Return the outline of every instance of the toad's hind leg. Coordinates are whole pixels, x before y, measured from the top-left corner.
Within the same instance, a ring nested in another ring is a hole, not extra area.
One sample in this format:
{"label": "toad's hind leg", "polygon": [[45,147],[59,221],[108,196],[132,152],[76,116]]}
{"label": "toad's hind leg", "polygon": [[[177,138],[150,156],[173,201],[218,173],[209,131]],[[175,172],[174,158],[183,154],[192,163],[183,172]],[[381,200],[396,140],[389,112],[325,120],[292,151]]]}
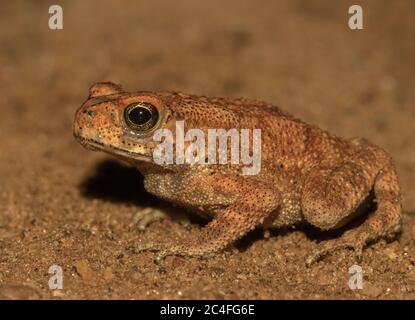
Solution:
{"label": "toad's hind leg", "polygon": [[[395,169],[389,157],[381,150],[375,150],[378,156],[366,160],[364,156],[354,161],[357,171],[347,173],[349,177],[353,177],[354,180],[340,179],[335,184],[336,178],[331,181],[331,191],[327,190],[322,196],[329,195],[326,201],[333,201],[337,197],[338,200],[332,210],[338,210],[330,213],[336,217],[328,217],[329,224],[324,220],[322,224],[323,229],[331,229],[341,225],[352,212],[352,210],[357,208],[364,199],[370,190],[372,176],[374,180],[374,192],[377,209],[361,225],[354,229],[346,231],[340,238],[327,241],[314,251],[306,260],[307,265],[311,264],[328,253],[341,248],[350,248],[354,249],[358,260],[361,260],[362,251],[365,245],[380,238],[392,235],[400,230],[401,218],[400,190]],[[307,220],[317,226],[319,221],[313,215],[318,215],[318,212],[311,214],[310,208],[306,207],[304,211]],[[377,171],[376,165],[383,163],[383,167]],[[367,178],[361,180],[357,179],[361,174]],[[369,160],[377,159],[371,167]],[[322,214],[329,214],[330,208],[326,207],[327,211]],[[340,170],[343,174],[347,176],[346,172]],[[311,210],[319,207],[311,206]],[[324,200],[316,203],[320,205]],[[326,181],[326,188],[329,187]],[[331,200],[330,195],[334,196]],[[333,177],[337,177],[335,173]]]}

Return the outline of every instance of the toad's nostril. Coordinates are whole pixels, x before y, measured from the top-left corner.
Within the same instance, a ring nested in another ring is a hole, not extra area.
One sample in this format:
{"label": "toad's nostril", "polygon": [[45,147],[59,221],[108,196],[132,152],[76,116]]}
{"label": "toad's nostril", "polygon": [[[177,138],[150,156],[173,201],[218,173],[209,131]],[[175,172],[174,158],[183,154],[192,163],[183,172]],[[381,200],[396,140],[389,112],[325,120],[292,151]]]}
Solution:
{"label": "toad's nostril", "polygon": [[96,115],[96,112],[89,110],[87,112],[88,117],[92,118],[93,117]]}

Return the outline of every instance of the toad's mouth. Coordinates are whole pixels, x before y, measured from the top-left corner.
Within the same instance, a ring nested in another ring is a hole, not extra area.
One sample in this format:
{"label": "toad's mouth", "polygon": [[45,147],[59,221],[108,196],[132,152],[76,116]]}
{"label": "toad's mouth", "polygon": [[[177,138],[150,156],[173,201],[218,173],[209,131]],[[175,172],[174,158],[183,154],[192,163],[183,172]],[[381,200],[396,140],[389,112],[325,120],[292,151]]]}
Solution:
{"label": "toad's mouth", "polygon": [[109,154],[120,157],[125,160],[135,160],[139,161],[152,162],[152,157],[147,155],[139,154],[109,145],[107,145],[89,138],[85,138],[81,136],[74,134],[75,138],[81,145],[87,149],[94,151],[102,151]]}

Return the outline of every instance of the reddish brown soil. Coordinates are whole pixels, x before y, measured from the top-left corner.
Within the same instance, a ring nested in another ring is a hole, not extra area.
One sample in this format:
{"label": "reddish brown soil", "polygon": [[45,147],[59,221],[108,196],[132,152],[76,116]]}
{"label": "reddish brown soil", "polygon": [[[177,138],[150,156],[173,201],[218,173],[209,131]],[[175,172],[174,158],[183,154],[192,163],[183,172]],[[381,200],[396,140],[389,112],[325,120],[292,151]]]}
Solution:
{"label": "reddish brown soil", "polygon": [[[415,153],[414,130],[415,108],[415,38],[415,1],[364,1],[364,31],[351,31],[347,26],[349,1],[238,1],[160,1],[156,3],[133,1],[60,1],[64,9],[64,30],[52,31],[47,28],[49,1],[2,1],[0,5],[0,107],[0,298],[103,298],[107,299],[216,298],[223,299],[360,298],[415,299]],[[146,206],[161,208],[175,216],[175,210],[143,192],[138,173],[104,155],[84,150],[72,137],[73,114],[86,97],[88,88],[94,82],[107,80],[121,83],[129,90],[177,90],[206,95],[257,98],[275,103],[296,116],[344,137],[363,136],[388,150],[394,157],[403,189],[404,227],[401,237],[390,243],[382,241],[369,247],[363,254],[364,290],[351,290],[348,286],[348,268],[355,263],[352,252],[347,250],[337,252],[309,268],[304,267],[304,256],[324,238],[314,230],[276,231],[267,239],[259,232],[253,232],[237,244],[234,249],[209,260],[169,257],[159,265],[153,263],[153,253],[134,253],[130,248],[141,239],[171,240],[177,237],[188,237],[201,224],[194,220],[188,227],[176,219],[152,224],[145,232],[138,231],[131,223],[134,214]],[[48,268],[53,264],[61,265],[64,273],[64,290],[54,292],[48,288]]]}

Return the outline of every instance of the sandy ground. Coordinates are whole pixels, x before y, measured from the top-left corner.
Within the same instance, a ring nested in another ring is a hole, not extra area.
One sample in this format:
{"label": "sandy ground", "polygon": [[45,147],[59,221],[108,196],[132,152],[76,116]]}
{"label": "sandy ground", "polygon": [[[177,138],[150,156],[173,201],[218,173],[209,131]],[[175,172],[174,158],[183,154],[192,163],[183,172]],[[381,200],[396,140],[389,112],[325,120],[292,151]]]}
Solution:
{"label": "sandy ground", "polygon": [[[413,123],[415,118],[415,85],[413,73],[415,66],[415,1],[364,1],[364,31],[352,31],[347,27],[348,7],[356,1],[147,1],[58,1],[64,8],[64,29],[59,31],[48,30],[48,1],[2,1],[0,5],[0,147],[0,298],[159,299],[163,298],[276,299],[306,298],[415,299],[415,148]],[[88,87],[94,82],[108,80],[120,83],[128,90],[177,90],[206,95],[256,98],[275,103],[296,116],[344,137],[363,136],[387,149],[394,157],[403,189],[404,227],[401,237],[390,243],[382,241],[368,248],[363,255],[364,290],[350,290],[348,268],[355,263],[352,251],[338,251],[310,268],[304,268],[304,256],[325,237],[312,230],[274,231],[268,239],[259,232],[254,232],[235,245],[234,249],[209,260],[169,257],[159,265],[153,263],[153,253],[134,253],[130,248],[140,240],[185,238],[202,225],[197,220],[187,226],[177,219],[155,223],[142,233],[131,223],[135,213],[147,207],[158,208],[176,216],[177,211],[144,192],[140,177],[134,170],[104,155],[84,150],[72,137],[73,113],[86,98]],[[50,291],[48,269],[53,263],[63,268],[63,290]]]}

